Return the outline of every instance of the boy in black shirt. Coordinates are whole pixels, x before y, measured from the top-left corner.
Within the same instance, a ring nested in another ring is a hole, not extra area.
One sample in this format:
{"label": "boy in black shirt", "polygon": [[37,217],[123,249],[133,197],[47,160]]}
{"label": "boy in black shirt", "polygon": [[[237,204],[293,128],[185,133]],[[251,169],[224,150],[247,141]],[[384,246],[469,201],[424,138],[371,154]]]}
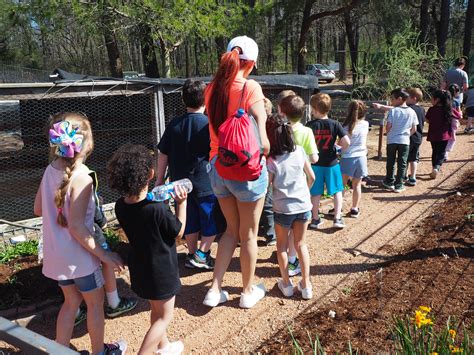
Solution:
{"label": "boy in black shirt", "polygon": [[123,196],[116,203],[115,208],[116,216],[130,243],[130,249],[128,259],[128,265],[132,290],[139,296],[149,300],[151,308],[151,325],[138,352],[142,354],[151,354],[157,351],[161,353],[181,353],[185,347],[181,341],[170,343],[166,334],[166,330],[173,316],[175,297],[181,286],[179,275],[175,240],[182,237],[186,220],[186,192],[183,187],[177,186],[173,195],[176,205],[176,217],[170,212],[162,202],[149,201],[146,197],[149,183],[154,178],[153,158],[149,150],[145,146],[126,144],[114,153],[107,167],[107,174],[110,187],[119,191]]}
{"label": "boy in black shirt", "polygon": [[331,99],[329,95],[322,93],[311,96],[310,103],[314,119],[308,122],[306,126],[312,129],[314,134],[319,153],[319,160],[312,167],[316,177],[316,180],[311,189],[311,198],[313,206],[312,213],[313,217],[310,227],[315,228],[319,228],[323,223],[319,216],[319,205],[321,196],[324,192],[324,187],[326,186],[327,195],[334,195],[334,227],[340,229],[345,227],[342,217],[342,193],[344,189],[343,180],[335,147],[336,139],[343,150],[349,146],[350,142],[348,135],[342,126],[339,122],[328,118],[328,114],[331,108]]}
{"label": "boy in black shirt", "polygon": [[[188,197],[187,214],[188,218],[185,230],[185,236],[188,252],[185,261],[185,267],[211,270],[214,266],[214,260],[210,254],[210,249],[217,233],[217,229],[213,214],[218,202],[212,190],[206,168],[209,162],[210,142],[208,118],[204,114],[204,94],[205,86],[204,82],[187,79],[182,88],[182,98],[186,107],[187,113],[172,120],[166,129],[158,145],[159,150],[156,185],[164,184],[166,168],[168,167],[171,181],[187,178],[193,183],[193,190]],[[198,238],[201,237],[201,242],[198,249]]]}

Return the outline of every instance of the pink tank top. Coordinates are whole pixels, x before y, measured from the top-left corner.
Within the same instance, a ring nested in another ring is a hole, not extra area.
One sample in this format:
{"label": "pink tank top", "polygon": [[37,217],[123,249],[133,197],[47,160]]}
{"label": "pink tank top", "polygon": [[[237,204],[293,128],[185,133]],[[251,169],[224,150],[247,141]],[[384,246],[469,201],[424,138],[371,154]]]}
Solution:
{"label": "pink tank top", "polygon": [[[95,271],[100,265],[100,260],[95,256],[86,250],[70,233],[67,227],[65,228],[57,224],[57,209],[54,203],[54,196],[63,179],[64,171],[56,169],[50,164],[44,172],[41,185],[43,224],[42,228],[43,234],[43,252],[44,256],[42,273],[47,277],[56,280],[64,280],[73,279],[89,275]],[[95,204],[92,193],[92,186],[91,188],[91,199],[89,202],[84,223],[92,235],[94,230],[94,222]],[[89,169],[83,164],[76,168],[71,177],[71,183],[78,176],[82,174],[89,174]],[[63,213],[68,220],[69,218],[70,198],[70,184],[66,193]]]}

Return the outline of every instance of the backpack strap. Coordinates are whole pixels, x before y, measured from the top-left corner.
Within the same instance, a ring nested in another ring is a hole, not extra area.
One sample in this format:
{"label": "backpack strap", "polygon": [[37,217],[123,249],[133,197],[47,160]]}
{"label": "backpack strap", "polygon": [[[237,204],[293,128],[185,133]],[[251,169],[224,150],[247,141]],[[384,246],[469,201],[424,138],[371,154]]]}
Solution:
{"label": "backpack strap", "polygon": [[241,95],[238,108],[244,108],[240,105],[242,105],[242,102],[244,97],[247,81],[245,81],[244,86],[243,86]]}

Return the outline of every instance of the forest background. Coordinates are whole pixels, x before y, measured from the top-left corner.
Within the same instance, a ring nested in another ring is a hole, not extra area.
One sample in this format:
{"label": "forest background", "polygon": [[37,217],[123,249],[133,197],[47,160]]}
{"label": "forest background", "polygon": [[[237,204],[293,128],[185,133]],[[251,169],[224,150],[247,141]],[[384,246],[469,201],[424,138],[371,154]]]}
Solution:
{"label": "forest background", "polygon": [[286,72],[304,74],[306,64],[338,62],[342,81],[350,76],[355,84],[375,91],[382,81],[386,90],[399,84],[425,87],[431,82],[439,80],[440,66],[446,67],[457,56],[464,55],[469,58],[473,44],[474,0],[253,0],[0,0],[0,64],[52,71],[56,66],[72,72],[102,76],[122,77],[126,71],[143,73],[148,77],[184,77],[212,75],[229,39],[236,35],[246,34],[256,39],[259,47],[258,73]]}

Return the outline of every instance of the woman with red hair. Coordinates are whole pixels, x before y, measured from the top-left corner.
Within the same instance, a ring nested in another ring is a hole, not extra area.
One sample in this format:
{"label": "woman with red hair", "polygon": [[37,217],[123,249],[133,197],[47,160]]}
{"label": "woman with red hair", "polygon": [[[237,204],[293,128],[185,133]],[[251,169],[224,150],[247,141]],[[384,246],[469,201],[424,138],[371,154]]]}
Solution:
{"label": "woman with red hair", "polygon": [[222,55],[216,75],[206,90],[206,104],[209,121],[211,144],[209,175],[212,187],[227,223],[227,228],[220,240],[217,253],[212,285],[205,298],[203,303],[208,306],[213,307],[228,300],[229,296],[227,292],[222,289],[222,281],[237,245],[240,241],[240,259],[243,287],[240,300],[240,308],[251,308],[265,296],[265,288],[261,285],[255,285],[254,280],[257,254],[257,238],[258,224],[261,213],[268,184],[268,175],[264,156],[260,161],[261,167],[261,172],[258,178],[251,181],[239,181],[222,178],[217,172],[215,166],[218,153],[219,142],[218,133],[219,127],[234,113],[241,107],[255,119],[263,148],[263,153],[267,154],[269,150],[269,144],[266,132],[266,114],[264,104],[264,97],[261,87],[255,80],[246,80],[256,64],[258,53],[258,47],[254,40],[246,36],[240,36],[231,40],[227,48],[227,52]]}

